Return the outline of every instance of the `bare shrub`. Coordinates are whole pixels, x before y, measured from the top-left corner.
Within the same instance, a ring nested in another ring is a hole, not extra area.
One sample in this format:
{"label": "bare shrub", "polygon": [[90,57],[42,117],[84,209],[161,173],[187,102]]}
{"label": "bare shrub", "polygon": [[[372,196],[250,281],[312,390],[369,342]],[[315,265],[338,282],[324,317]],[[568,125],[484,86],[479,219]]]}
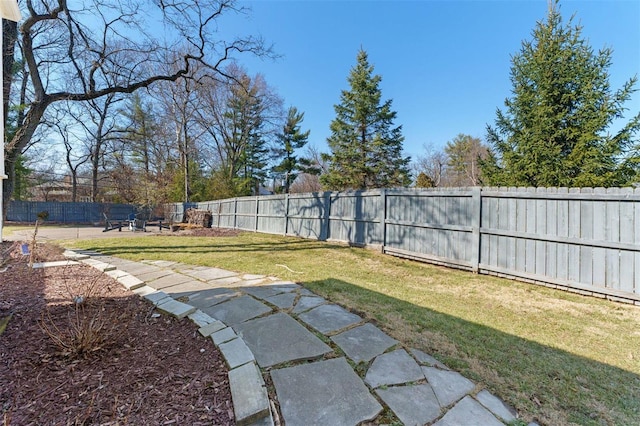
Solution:
{"label": "bare shrub", "polygon": [[118,338],[119,324],[127,312],[116,311],[110,307],[109,298],[105,297],[113,283],[111,279],[98,272],[81,277],[64,272],[62,280],[64,280],[63,291],[59,298],[46,306],[41,315],[40,326],[58,348],[63,356],[74,358],[87,357],[116,343]]}

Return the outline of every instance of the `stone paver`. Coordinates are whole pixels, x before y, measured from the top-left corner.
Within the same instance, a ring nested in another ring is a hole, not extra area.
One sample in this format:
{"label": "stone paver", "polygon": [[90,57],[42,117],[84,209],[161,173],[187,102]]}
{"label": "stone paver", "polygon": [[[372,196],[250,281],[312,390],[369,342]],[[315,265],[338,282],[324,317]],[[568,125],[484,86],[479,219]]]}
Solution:
{"label": "stone paver", "polygon": [[330,347],[288,315],[283,312],[268,316],[248,321],[233,327],[244,340],[254,355],[260,367],[264,368],[291,361],[313,359],[333,351]]}
{"label": "stone paver", "polygon": [[153,288],[145,285],[139,288],[132,290],[134,293],[142,297],[144,297],[150,294],[158,292]]}
{"label": "stone paver", "polygon": [[516,419],[516,418],[511,408],[507,406],[504,402],[495,396],[485,389],[480,392],[476,395],[476,399],[486,408],[492,412],[492,413],[506,422],[510,422]]}
{"label": "stone paver", "polygon": [[116,278],[117,281],[121,283],[124,287],[130,290],[134,290],[138,288],[142,287],[146,284],[143,281],[132,275],[128,274]]}
{"label": "stone paver", "polygon": [[65,250],[63,254],[66,258],[77,261],[87,259],[90,257],[88,254],[84,254],[78,253],[74,251],[69,250]]}
{"label": "stone paver", "polygon": [[420,367],[414,359],[403,349],[399,349],[392,352],[378,356],[373,362],[366,374],[365,380],[371,387],[375,388],[385,385],[391,385],[400,384],[424,380],[424,376]]}
{"label": "stone paver", "polygon": [[434,366],[443,369],[449,369],[445,365],[430,355],[429,355],[422,351],[415,349],[410,349],[411,353],[421,365],[424,365],[434,367]]}
{"label": "stone paver", "polygon": [[358,316],[349,312],[343,308],[337,305],[321,305],[299,316],[300,319],[315,329],[325,334],[340,330],[354,324],[358,323],[363,320]]}
{"label": "stone paver", "polygon": [[255,361],[254,356],[241,338],[238,338],[219,345],[219,348],[225,359],[230,369],[233,369],[247,363]]}
{"label": "stone paver", "polygon": [[193,322],[200,327],[203,327],[216,321],[216,320],[211,317],[198,309],[187,317]]}
{"label": "stone paver", "polygon": [[207,308],[201,308],[204,312],[228,325],[234,325],[259,316],[271,311],[271,308],[249,296],[241,296]]}
{"label": "stone paver", "polygon": [[161,268],[154,266],[133,262],[133,264],[118,264],[118,269],[121,269],[131,274],[136,276],[155,272],[163,270]]}
{"label": "stone paver", "polygon": [[159,260],[154,260],[152,261],[144,261],[147,263],[163,268],[170,268],[178,263],[173,261]]}
{"label": "stone paver", "polygon": [[320,305],[326,302],[326,300],[320,297],[314,296],[301,296],[298,302],[292,312],[296,314],[302,313]]}
{"label": "stone paver", "polygon": [[117,278],[130,275],[130,274],[124,271],[118,269],[114,269],[116,270],[113,270],[105,272],[107,275],[115,279],[117,279]]}
{"label": "stone paver", "polygon": [[163,269],[159,269],[159,270],[147,272],[148,273],[140,274],[138,273],[134,275],[141,280],[147,282],[149,282],[165,276],[169,275],[173,273],[171,270]]}
{"label": "stone paver", "polygon": [[193,279],[184,283],[169,287],[165,288],[164,291],[176,298],[188,296],[197,292],[207,290],[212,287],[205,282]]}
{"label": "stone paver", "polygon": [[[77,265],[78,263],[77,261],[71,260],[65,260],[61,261],[57,261],[45,262],[33,263],[32,268],[35,269],[39,269],[53,267],[62,267],[66,266]],[[109,270],[105,270],[106,273]]]}
{"label": "stone paver", "polygon": [[80,261],[80,262],[88,265],[100,271],[105,272],[116,269],[116,266],[111,264],[94,259],[92,258],[88,258],[90,259],[85,259]]}
{"label": "stone paver", "polygon": [[469,426],[503,426],[505,425],[501,422],[480,404],[471,397],[467,396],[458,403],[437,422],[433,426],[458,426],[462,425]]}
{"label": "stone paver", "polygon": [[180,319],[183,318],[196,311],[196,308],[192,306],[175,300],[171,298],[166,301],[161,301],[157,304],[156,308],[160,311],[176,317]]}
{"label": "stone paver", "polygon": [[262,376],[254,363],[249,363],[229,371],[229,377],[230,387],[234,408],[236,424],[240,426],[247,425],[264,418],[270,416],[268,396]]}
{"label": "stone paver", "polygon": [[387,335],[370,323],[366,324],[346,331],[330,338],[345,352],[345,354],[355,362],[368,361],[381,354],[399,342]]}
{"label": "stone paver", "polygon": [[271,376],[275,386],[284,422],[288,426],[297,426],[356,425],[364,421],[374,419],[382,409],[381,405],[372,396],[362,381],[350,367],[344,357],[281,369],[271,370]]}
{"label": "stone paver", "polygon": [[172,274],[164,276],[160,278],[147,282],[147,286],[148,285],[157,289],[164,289],[173,286],[181,284],[192,280],[192,278],[188,276],[176,273],[172,273]]}
{"label": "stone paver", "polygon": [[277,286],[272,286],[266,285],[268,286],[258,286],[248,287],[244,288],[243,286],[240,290],[253,296],[260,299],[265,299],[283,293],[287,292],[281,288]]}
{"label": "stone paver", "polygon": [[276,287],[278,288],[285,292],[292,292],[302,288],[300,285],[291,281],[281,281],[277,280],[273,282],[268,285]]}
{"label": "stone paver", "polygon": [[266,276],[265,275],[253,274],[244,274],[241,276],[242,280],[247,281],[257,280],[266,278]]}
{"label": "stone paver", "polygon": [[238,275],[237,273],[216,268],[199,269],[194,268],[190,269],[182,270],[181,272],[192,277],[200,279],[204,281],[219,280],[217,279],[233,277]]}
{"label": "stone paver", "polygon": [[[219,344],[225,343],[234,339],[238,338],[238,336],[235,332],[231,327],[225,327],[211,334],[211,338],[216,345],[221,345]],[[223,323],[218,322],[221,324]]]}
{"label": "stone paver", "polygon": [[169,295],[164,292],[160,291],[154,291],[150,293],[143,296],[146,299],[155,305],[157,305],[164,302],[169,300],[173,300]]}
{"label": "stone paver", "polygon": [[431,386],[426,384],[405,386],[391,387],[384,389],[377,389],[376,392],[379,396],[405,425],[423,425],[432,421],[440,416],[441,411],[440,406]]}
{"label": "stone paver", "polygon": [[[233,285],[237,287],[241,287],[258,286],[264,284],[266,280],[266,278],[258,278],[260,279],[246,280],[242,279],[238,281],[233,283]],[[239,278],[237,277],[231,277],[234,278]]]}
{"label": "stone paver", "polygon": [[292,308],[295,300],[297,296],[293,293],[283,293],[278,295],[266,298],[265,301],[274,305],[281,309],[288,309]]}
{"label": "stone paver", "polygon": [[204,315],[212,320],[212,321],[201,326],[198,331],[202,336],[206,337],[227,327],[222,322],[215,320],[200,311],[195,312]]}
{"label": "stone paver", "polygon": [[189,303],[202,309],[207,308],[226,301],[241,294],[235,290],[224,288],[215,288],[201,291],[189,295]]}
{"label": "stone paver", "polygon": [[442,407],[446,407],[459,400],[466,394],[472,391],[475,386],[472,382],[458,373],[453,371],[446,371],[431,367],[422,367],[423,372],[429,383],[432,387]]}
{"label": "stone paver", "polygon": [[242,281],[239,276],[232,276],[227,278],[223,278],[207,281],[211,286],[211,288],[225,288],[232,285],[236,284]]}

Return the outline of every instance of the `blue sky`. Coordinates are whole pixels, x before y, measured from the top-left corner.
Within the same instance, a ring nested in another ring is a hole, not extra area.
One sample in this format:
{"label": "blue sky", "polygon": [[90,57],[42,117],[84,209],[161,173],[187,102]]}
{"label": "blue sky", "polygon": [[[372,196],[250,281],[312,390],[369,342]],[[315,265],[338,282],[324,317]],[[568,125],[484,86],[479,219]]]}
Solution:
{"label": "blue sky", "polygon": [[[325,152],[330,122],[335,116],[333,105],[338,103],[341,90],[348,89],[347,77],[360,47],[367,51],[376,73],[382,76],[381,86],[383,99],[392,99],[397,116],[396,124],[403,126],[405,153],[414,157],[423,154],[425,144],[439,149],[461,132],[484,139],[486,125],[494,122],[496,108],[502,106],[511,89],[509,78],[511,56],[520,50],[522,40],[531,40],[531,33],[537,21],[544,20],[547,10],[547,1],[433,1],[429,0],[397,1],[260,0],[239,2],[253,9],[248,16],[225,21],[221,29],[225,32],[235,30],[239,34],[261,34],[282,57],[275,61],[244,57],[240,60],[251,74],[262,73],[270,85],[284,98],[286,106],[293,105],[306,114],[303,129],[311,129],[310,142]],[[583,28],[583,35],[595,50],[608,46],[614,49],[610,83],[616,89],[632,76],[640,73],[640,0],[565,1],[560,4],[565,23],[573,13]],[[629,117],[640,112],[640,93],[635,93],[631,102],[627,103]]]}

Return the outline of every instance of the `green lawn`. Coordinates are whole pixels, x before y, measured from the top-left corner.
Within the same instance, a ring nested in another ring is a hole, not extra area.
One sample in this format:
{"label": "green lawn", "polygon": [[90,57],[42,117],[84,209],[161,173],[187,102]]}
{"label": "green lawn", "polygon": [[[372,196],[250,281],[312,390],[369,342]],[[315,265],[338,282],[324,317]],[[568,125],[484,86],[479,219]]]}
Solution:
{"label": "green lawn", "polygon": [[599,424],[621,425],[640,424],[640,308],[508,280],[468,273],[385,256],[373,251],[336,244],[245,232],[238,237],[212,238],[157,236],[145,238],[120,238],[68,242],[78,248],[93,249],[132,260],[155,259],[173,260],[196,265],[214,266],[242,272],[271,275],[299,282],[311,290],[372,320],[388,333],[408,346],[418,348],[432,354],[450,367],[481,383],[516,408],[526,421],[535,420],[543,424]]}

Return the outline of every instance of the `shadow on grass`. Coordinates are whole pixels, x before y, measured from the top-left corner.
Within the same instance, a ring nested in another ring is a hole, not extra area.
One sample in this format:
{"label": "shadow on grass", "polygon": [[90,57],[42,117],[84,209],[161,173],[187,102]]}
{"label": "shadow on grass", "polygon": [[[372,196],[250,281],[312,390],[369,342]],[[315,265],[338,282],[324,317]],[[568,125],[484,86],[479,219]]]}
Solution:
{"label": "shadow on grass", "polygon": [[[484,385],[518,410],[523,416],[544,424],[564,424],[568,422],[584,425],[609,425],[640,424],[640,376],[628,371],[465,320],[366,289],[337,278],[319,281],[305,282],[304,286],[375,321],[400,340],[412,335],[414,341],[403,342],[434,355],[451,368]],[[398,316],[403,320],[398,327]],[[449,344],[438,345],[443,341]]]}
{"label": "shadow on grass", "polygon": [[[98,250],[105,255],[132,254],[136,254],[142,251],[149,254],[158,254],[175,252],[186,253],[223,252],[236,252],[240,253],[255,252],[292,251],[298,251],[309,250],[315,248],[338,250],[347,250],[351,248],[347,245],[312,241],[300,239],[291,239],[287,241],[275,242],[246,242],[234,244],[215,244],[219,241],[212,241],[211,244],[176,244],[154,245],[145,244],[149,240],[142,240],[128,241],[126,245],[105,246],[101,244],[97,244],[93,246],[84,247],[89,250]],[[195,238],[207,238],[205,237],[192,237]],[[191,238],[189,237],[178,237],[181,238]]]}

